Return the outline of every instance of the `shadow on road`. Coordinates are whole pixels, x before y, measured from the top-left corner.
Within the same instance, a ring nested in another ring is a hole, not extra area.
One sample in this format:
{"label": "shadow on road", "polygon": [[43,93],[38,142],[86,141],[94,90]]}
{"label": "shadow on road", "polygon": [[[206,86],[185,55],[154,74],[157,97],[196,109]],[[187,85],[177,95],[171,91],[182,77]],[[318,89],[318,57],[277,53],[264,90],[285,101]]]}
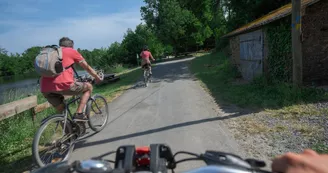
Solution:
{"label": "shadow on road", "polygon": [[179,80],[191,80],[194,78],[193,77],[188,68],[188,63],[193,59],[188,59],[181,61],[177,61],[168,63],[160,64],[153,68],[153,74],[152,83],[156,83],[163,82],[172,83]]}
{"label": "shadow on road", "polygon": [[219,121],[223,120],[228,119],[239,117],[244,115],[244,113],[238,113],[234,114],[222,117],[217,117],[204,119],[192,121],[181,123],[176,124],[158,128],[144,131],[130,134],[121,136],[119,136],[107,139],[103,139],[103,140],[86,143],[83,143],[87,140],[81,141],[75,145],[75,149],[93,146],[97,145],[104,144],[116,141],[127,139],[140,136],[147,135],[159,132],[170,130],[183,127],[195,125],[210,122],[215,121]]}

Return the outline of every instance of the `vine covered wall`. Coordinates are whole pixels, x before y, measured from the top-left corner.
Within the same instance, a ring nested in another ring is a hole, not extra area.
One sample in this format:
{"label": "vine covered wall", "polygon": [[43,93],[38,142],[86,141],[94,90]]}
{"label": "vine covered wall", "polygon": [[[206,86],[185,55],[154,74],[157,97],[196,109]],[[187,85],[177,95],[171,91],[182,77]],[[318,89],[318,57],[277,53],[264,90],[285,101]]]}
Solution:
{"label": "vine covered wall", "polygon": [[268,72],[268,76],[270,81],[291,82],[292,78],[292,41],[291,28],[290,26],[291,22],[290,18],[285,18],[271,24],[266,27],[266,35],[268,46],[268,60],[267,64]]}

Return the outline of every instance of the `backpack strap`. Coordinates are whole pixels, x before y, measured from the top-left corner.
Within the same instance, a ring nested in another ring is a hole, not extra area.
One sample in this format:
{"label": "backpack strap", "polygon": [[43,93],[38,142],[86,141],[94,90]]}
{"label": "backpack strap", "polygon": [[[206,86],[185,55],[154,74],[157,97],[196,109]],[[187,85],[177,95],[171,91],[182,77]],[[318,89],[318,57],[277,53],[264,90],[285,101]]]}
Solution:
{"label": "backpack strap", "polygon": [[74,63],[70,65],[66,67],[65,66],[65,70],[70,69],[68,68],[72,68],[75,69],[73,67]]}
{"label": "backpack strap", "polygon": [[60,58],[58,58],[61,62],[62,60],[62,48],[61,47],[57,47],[55,48],[59,56],[58,57]]}

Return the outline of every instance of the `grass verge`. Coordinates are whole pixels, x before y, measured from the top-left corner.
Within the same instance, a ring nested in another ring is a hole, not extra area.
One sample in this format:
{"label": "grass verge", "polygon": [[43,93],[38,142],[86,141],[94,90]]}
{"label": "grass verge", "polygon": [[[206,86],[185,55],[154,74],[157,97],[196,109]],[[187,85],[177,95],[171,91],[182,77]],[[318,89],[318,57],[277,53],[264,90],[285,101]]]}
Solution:
{"label": "grass verge", "polygon": [[[279,136],[287,140],[289,144],[284,143],[283,140],[274,142],[283,146],[290,146],[285,148],[286,150],[293,149],[296,151],[303,147],[308,147],[322,153],[328,151],[328,142],[326,137],[327,131],[324,124],[328,119],[328,109],[324,106],[319,106],[323,102],[328,100],[328,93],[322,90],[311,88],[305,88],[295,87],[289,84],[283,83],[269,83],[263,77],[259,77],[248,83],[238,81],[239,73],[237,69],[233,66],[228,58],[222,53],[214,53],[200,56],[191,61],[190,67],[191,71],[200,81],[206,90],[213,96],[217,103],[221,105],[228,104],[234,104],[241,107],[253,110],[254,116],[241,117],[234,120],[239,133],[246,132],[241,136],[250,135],[255,135],[264,134],[269,139],[275,136]],[[298,145],[301,142],[304,146]],[[300,147],[296,148],[297,145]]]}
{"label": "grass verge", "polygon": [[[31,153],[31,147],[34,134],[38,128],[41,120],[49,115],[54,114],[55,112],[54,108],[50,108],[36,115],[37,119],[34,123],[29,112],[24,112],[18,115],[11,117],[0,122],[0,129],[1,133],[0,144],[0,172],[22,172],[31,169],[32,162]],[[106,97],[107,101],[110,102],[124,92],[128,88],[135,83],[142,73],[140,68],[130,69],[132,70],[121,71],[119,75],[121,79],[115,83],[98,86],[95,86],[94,90],[94,94],[96,93]],[[38,99],[45,101],[41,94],[38,94]]]}

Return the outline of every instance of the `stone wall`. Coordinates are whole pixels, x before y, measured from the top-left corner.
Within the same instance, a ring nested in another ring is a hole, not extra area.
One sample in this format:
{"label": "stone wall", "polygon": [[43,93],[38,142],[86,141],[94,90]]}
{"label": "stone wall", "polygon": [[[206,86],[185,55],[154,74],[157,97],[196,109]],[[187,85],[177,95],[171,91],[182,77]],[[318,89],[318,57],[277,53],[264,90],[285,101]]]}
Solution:
{"label": "stone wall", "polygon": [[268,43],[269,44],[267,36],[267,28],[265,28],[267,27],[263,28],[263,55],[263,70],[264,74],[268,79],[269,77],[269,68],[268,70],[269,66],[268,62],[269,54],[269,47]]}
{"label": "stone wall", "polygon": [[302,41],[303,63],[303,78],[304,84],[314,82],[319,85],[322,84],[327,84],[328,80],[328,0],[322,0],[306,8],[304,15],[302,19]]}

